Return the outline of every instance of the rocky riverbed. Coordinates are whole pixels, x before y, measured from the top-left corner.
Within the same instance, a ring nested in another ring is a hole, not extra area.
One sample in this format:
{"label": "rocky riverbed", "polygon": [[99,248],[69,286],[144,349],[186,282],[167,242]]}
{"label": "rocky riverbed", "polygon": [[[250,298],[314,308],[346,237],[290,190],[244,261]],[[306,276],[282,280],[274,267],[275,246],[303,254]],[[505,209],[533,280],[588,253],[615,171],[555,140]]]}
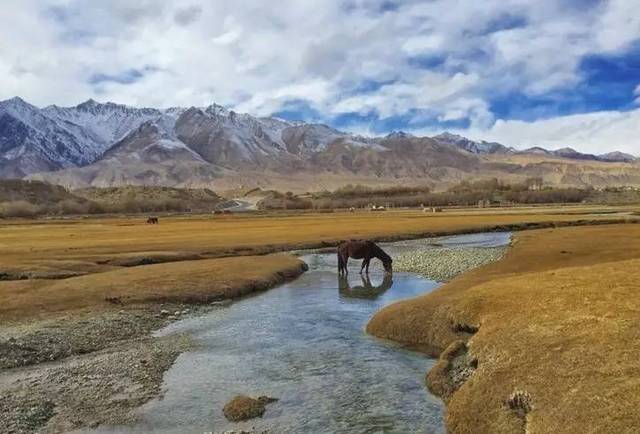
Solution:
{"label": "rocky riverbed", "polygon": [[412,272],[419,274],[429,279],[444,282],[449,280],[471,269],[499,260],[505,254],[507,247],[501,247],[484,248],[472,247],[459,247],[454,248],[442,247],[436,247],[430,249],[401,254],[394,259],[394,270]]}
{"label": "rocky riverbed", "polygon": [[13,434],[38,432],[45,433],[65,432],[84,427],[131,422],[133,418],[131,411],[158,394],[164,373],[173,363],[177,356],[192,345],[190,338],[184,334],[158,338],[151,335],[152,331],[180,318],[225,307],[216,304],[204,306],[177,304],[135,306],[98,312],[69,312],[58,317],[22,324],[2,326],[0,332],[0,432]]}

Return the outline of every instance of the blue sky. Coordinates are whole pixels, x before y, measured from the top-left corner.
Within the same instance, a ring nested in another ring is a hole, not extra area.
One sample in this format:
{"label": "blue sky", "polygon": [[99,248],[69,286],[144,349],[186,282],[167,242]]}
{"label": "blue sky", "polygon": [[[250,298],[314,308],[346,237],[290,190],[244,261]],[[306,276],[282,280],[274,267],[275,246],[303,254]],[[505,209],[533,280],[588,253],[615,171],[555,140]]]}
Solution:
{"label": "blue sky", "polygon": [[0,99],[17,95],[37,105],[73,105],[90,98],[139,106],[203,106],[215,102],[241,112],[326,123],[338,128],[362,134],[385,134],[398,129],[426,136],[449,130],[477,139],[496,140],[512,146],[574,147],[587,152],[604,152],[614,149],[640,154],[640,0],[486,0],[429,1],[351,0],[283,0],[277,4],[256,0],[233,2],[142,0],[134,2],[122,0],[96,3],[77,0],[5,0],[0,11]]}

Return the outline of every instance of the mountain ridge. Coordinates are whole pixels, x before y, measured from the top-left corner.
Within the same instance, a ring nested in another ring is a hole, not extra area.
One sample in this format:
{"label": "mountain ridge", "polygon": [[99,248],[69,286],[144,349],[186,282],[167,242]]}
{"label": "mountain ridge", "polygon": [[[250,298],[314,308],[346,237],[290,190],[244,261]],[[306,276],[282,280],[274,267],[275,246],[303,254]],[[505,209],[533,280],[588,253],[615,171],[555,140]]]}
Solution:
{"label": "mountain ridge", "polygon": [[[285,120],[273,117],[257,117],[236,112],[214,103],[206,107],[138,108],[110,102],[100,103],[91,99],[72,107],[49,106],[40,109],[17,97],[0,102],[0,177],[42,179],[74,186],[106,186],[126,184],[150,185],[208,185],[221,181],[225,177],[237,180],[256,172],[265,184],[269,178],[340,177],[397,182],[418,179],[433,183],[448,182],[471,176],[526,176],[543,174],[555,183],[584,184],[597,180],[599,171],[605,172],[597,183],[640,182],[640,175],[635,174],[636,157],[619,152],[596,155],[581,153],[570,148],[551,150],[537,148],[521,151],[496,142],[476,141],[446,132],[433,137],[418,137],[401,131],[378,137],[365,137],[343,132],[324,124]],[[588,169],[594,176],[576,173],[575,162],[597,165]],[[555,179],[549,165],[561,167],[568,177]],[[530,155],[550,159],[543,162],[515,162]],[[627,165],[621,173],[605,165],[614,163]]]}

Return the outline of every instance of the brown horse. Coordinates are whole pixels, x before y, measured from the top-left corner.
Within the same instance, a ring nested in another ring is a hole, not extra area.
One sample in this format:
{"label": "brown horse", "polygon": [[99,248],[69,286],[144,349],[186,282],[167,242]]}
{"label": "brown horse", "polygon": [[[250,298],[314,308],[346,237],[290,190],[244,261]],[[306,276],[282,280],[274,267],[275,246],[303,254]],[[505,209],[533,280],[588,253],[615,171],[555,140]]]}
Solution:
{"label": "brown horse", "polygon": [[149,217],[146,222],[148,224],[157,224],[159,223],[159,219],[156,217]]}
{"label": "brown horse", "polygon": [[369,271],[369,265],[372,258],[378,258],[382,263],[387,273],[392,273],[392,258],[373,242],[369,241],[361,241],[351,240],[340,244],[337,249],[338,263],[338,270],[339,274],[348,274],[348,260],[350,257],[356,259],[363,259],[360,274],[366,269],[367,275]]}

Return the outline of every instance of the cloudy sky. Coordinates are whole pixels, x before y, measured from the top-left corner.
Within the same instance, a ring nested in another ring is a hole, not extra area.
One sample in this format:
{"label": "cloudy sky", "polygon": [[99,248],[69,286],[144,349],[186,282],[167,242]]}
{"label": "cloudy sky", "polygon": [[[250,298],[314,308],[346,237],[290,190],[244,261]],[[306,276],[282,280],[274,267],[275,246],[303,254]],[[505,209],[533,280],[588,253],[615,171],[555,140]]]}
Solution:
{"label": "cloudy sky", "polygon": [[615,149],[640,155],[640,0],[431,0],[427,1],[343,0],[130,1],[36,0],[3,0],[0,9],[0,100],[18,95],[36,105],[73,105],[90,98],[139,106],[201,106],[216,102],[241,112],[323,122],[344,130],[367,134],[382,134],[398,129],[428,136],[448,129],[478,139],[496,140],[519,148],[536,145],[554,148],[569,146],[588,152],[604,152]]}

